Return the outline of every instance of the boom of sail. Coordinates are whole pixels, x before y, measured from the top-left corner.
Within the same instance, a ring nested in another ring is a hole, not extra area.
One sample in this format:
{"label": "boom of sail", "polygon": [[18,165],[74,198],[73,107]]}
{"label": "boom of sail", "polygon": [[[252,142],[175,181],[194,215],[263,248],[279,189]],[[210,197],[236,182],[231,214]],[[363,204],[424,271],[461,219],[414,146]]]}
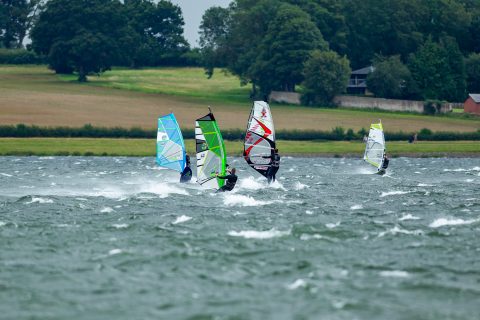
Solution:
{"label": "boom of sail", "polygon": [[164,167],[181,172],[185,169],[186,163],[186,154],[184,140],[178,123],[173,113],[158,118],[157,147],[156,161],[158,165]]}
{"label": "boom of sail", "polygon": [[271,167],[274,160],[275,138],[275,133],[272,115],[268,104],[263,101],[255,101],[251,111],[245,136],[244,147],[244,158],[250,166],[261,174],[266,177],[268,169]]}
{"label": "boom of sail", "polygon": [[379,170],[382,168],[385,150],[385,143],[383,127],[381,122],[379,123],[371,124],[368,138],[366,143],[366,147],[364,155],[364,160]]}
{"label": "boom of sail", "polygon": [[196,126],[195,130],[196,142],[197,174],[197,182],[208,188],[217,189],[221,187],[225,184],[225,180],[217,178],[214,174],[225,175],[226,171],[226,153],[223,138],[213,114],[211,112],[203,117],[196,120]]}

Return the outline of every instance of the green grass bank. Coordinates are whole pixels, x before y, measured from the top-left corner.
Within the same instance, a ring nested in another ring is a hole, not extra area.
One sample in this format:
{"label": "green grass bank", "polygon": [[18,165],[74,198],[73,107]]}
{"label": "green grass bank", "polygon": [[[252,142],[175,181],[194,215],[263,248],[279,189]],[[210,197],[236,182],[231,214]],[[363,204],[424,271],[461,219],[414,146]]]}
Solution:
{"label": "green grass bank", "polygon": [[[155,139],[105,139],[83,138],[0,138],[0,155],[5,156],[11,155],[26,156],[30,155],[47,156],[63,155],[84,156],[155,156]],[[445,156],[456,157],[480,157],[480,143],[472,141],[422,141],[414,144],[409,144],[405,142],[387,142],[387,152],[392,156],[433,157]],[[277,144],[282,155],[301,156],[343,156],[362,157],[364,149],[364,144],[360,142],[334,141],[327,142],[309,141],[281,141]],[[226,148],[229,156],[240,156],[243,151],[243,145],[241,141],[225,141]],[[195,140],[186,140],[187,151],[192,155],[195,151]]]}

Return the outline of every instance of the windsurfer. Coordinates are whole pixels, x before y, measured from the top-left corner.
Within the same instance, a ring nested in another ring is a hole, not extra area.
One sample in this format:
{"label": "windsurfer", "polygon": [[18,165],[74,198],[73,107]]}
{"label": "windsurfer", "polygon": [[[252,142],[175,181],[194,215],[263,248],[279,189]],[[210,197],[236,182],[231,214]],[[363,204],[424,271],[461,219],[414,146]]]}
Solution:
{"label": "windsurfer", "polygon": [[233,190],[238,179],[238,178],[235,173],[236,173],[236,169],[235,168],[231,168],[228,172],[229,172],[229,174],[224,176],[221,176],[217,174],[217,178],[227,180],[225,185],[223,186],[219,189],[216,191],[219,192],[232,191]]}
{"label": "windsurfer", "polygon": [[273,160],[272,163],[267,172],[267,175],[268,183],[275,182],[276,178],[276,173],[278,172],[280,164],[280,156],[276,147],[274,150]]}
{"label": "windsurfer", "polygon": [[181,174],[180,179],[180,183],[185,183],[190,181],[192,177],[192,171],[190,167],[190,158],[188,154],[186,156],[186,166],[185,168]]}
{"label": "windsurfer", "polygon": [[384,156],[383,161],[381,169],[386,170],[388,167],[389,163],[389,159],[387,155],[385,153]]}

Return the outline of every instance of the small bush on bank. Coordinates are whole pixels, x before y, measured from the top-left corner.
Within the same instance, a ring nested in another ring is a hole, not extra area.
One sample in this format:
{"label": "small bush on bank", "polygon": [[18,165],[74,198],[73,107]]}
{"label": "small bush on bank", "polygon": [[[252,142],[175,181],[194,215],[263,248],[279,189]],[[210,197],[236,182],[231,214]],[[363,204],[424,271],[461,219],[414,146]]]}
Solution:
{"label": "small bush on bank", "polygon": [[0,64],[11,64],[15,65],[30,64],[40,64],[45,63],[45,60],[32,51],[30,51],[23,49],[8,49],[0,48]]}

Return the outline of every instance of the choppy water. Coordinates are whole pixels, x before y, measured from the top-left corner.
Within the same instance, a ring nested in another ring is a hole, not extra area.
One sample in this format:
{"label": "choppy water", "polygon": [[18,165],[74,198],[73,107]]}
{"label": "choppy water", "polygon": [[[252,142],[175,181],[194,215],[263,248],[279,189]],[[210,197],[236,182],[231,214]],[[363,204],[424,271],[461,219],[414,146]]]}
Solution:
{"label": "choppy water", "polygon": [[177,185],[178,174],[156,168],[153,158],[3,157],[0,161],[0,305],[1,319],[478,319],[480,314],[480,159],[392,159],[389,175],[381,177],[371,173],[359,159],[283,158],[279,183],[270,187],[239,159],[230,160],[240,171],[239,187],[231,194],[214,194],[194,184]]}

